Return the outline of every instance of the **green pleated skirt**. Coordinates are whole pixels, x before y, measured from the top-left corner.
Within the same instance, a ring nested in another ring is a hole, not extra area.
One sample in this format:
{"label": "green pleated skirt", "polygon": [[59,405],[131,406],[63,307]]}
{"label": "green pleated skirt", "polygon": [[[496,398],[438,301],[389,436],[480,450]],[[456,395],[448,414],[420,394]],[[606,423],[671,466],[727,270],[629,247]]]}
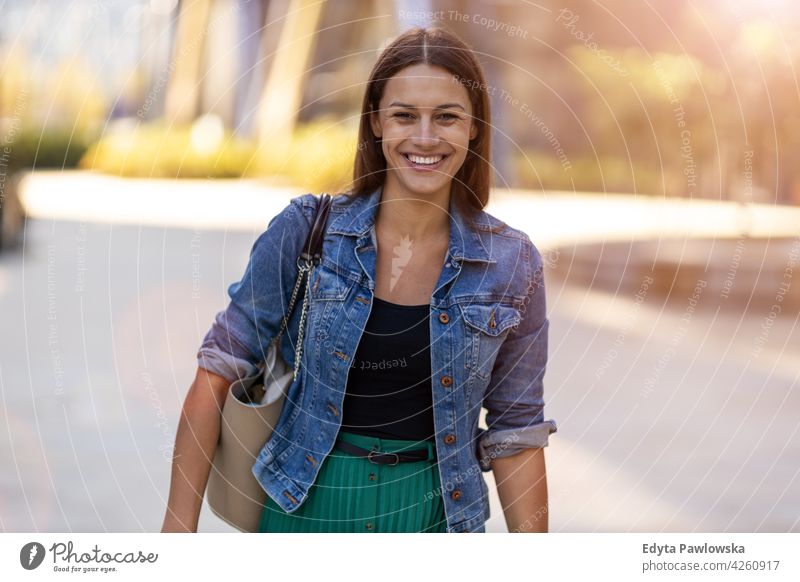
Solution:
{"label": "green pleated skirt", "polygon": [[267,533],[358,533],[409,533],[413,532],[440,533],[447,531],[434,442],[376,438],[339,430],[338,438],[367,449],[377,445],[378,450],[385,452],[396,452],[428,447],[429,453],[428,460],[399,463],[395,465],[377,464],[334,448],[323,461],[317,477],[302,505],[292,513],[287,513],[268,496],[261,516],[259,531]]}

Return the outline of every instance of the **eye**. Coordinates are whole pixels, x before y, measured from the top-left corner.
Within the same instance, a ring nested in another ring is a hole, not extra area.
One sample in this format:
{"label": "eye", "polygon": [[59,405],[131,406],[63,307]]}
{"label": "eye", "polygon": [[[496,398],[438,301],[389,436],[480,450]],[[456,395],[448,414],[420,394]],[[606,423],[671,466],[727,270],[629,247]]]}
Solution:
{"label": "eye", "polygon": [[401,112],[393,115],[395,117],[403,118],[404,119],[408,119],[414,117],[410,114],[405,112]]}
{"label": "eye", "polygon": [[458,119],[458,116],[450,113],[445,113],[441,115],[440,118],[446,118],[446,120],[451,120]]}

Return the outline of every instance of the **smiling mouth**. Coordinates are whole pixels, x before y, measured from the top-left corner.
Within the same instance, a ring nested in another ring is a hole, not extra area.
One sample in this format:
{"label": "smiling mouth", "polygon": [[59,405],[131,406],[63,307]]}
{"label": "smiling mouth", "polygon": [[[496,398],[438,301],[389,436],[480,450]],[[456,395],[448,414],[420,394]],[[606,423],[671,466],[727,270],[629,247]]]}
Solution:
{"label": "smiling mouth", "polygon": [[449,157],[449,154],[441,154],[430,156],[419,156],[414,154],[402,153],[401,155],[407,160],[412,167],[419,168],[433,168],[439,166],[443,161]]}

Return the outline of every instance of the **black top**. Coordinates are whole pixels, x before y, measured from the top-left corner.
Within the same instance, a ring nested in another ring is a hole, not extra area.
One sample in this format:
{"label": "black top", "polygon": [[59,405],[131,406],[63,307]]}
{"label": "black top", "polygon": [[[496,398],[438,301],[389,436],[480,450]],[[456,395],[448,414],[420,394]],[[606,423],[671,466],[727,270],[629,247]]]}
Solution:
{"label": "black top", "polygon": [[374,297],[372,308],[361,340],[350,368],[343,408],[342,430],[380,438],[421,440],[434,438],[429,325],[429,305],[408,306],[396,304]]}

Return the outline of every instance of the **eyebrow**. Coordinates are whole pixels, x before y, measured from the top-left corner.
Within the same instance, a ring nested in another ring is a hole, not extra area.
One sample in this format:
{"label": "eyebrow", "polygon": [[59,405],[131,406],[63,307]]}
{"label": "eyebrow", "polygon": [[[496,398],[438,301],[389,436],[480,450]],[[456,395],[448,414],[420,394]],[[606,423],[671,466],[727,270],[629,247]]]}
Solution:
{"label": "eyebrow", "polygon": [[[464,107],[457,103],[447,103],[434,107],[434,109],[458,108],[465,111]],[[392,102],[388,107],[398,107],[412,109],[416,109],[416,106],[409,104],[398,102]]]}

